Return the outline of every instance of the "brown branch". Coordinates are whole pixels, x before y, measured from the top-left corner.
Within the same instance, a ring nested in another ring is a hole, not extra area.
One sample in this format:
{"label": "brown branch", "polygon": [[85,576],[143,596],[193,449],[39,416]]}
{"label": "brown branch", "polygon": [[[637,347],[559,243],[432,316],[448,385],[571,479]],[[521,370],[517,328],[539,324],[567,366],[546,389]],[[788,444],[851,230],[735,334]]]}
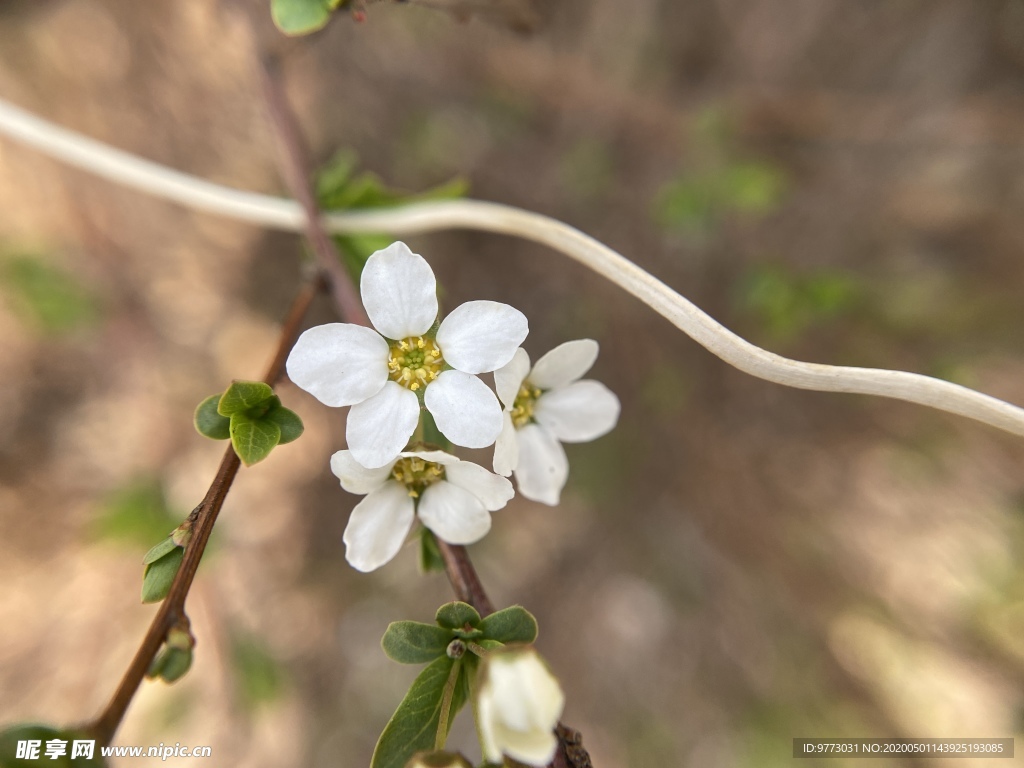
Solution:
{"label": "brown branch", "polygon": [[279,168],[292,195],[302,206],[306,219],[306,235],[317,260],[318,267],[327,279],[333,301],[340,315],[348,322],[366,326],[370,324],[357,291],[342,263],[338,252],[322,224],[310,180],[309,166],[300,132],[279,81],[277,63],[269,56],[260,56],[258,71],[262,91],[279,152]]}
{"label": "brown branch", "polygon": [[[212,530],[240,465],[238,457],[229,444],[218,470],[204,498],[188,518],[193,522],[192,536],[185,548],[183,559],[166,598],[162,602],[142,642],[106,708],[85,728],[102,746],[110,743],[145,675],[164,642],[168,631],[177,625],[187,629],[188,621],[184,606]],[[274,357],[263,380],[272,387],[284,374],[284,362],[299,333],[305,314],[323,284],[319,279],[305,285],[297,295],[283,325]]]}

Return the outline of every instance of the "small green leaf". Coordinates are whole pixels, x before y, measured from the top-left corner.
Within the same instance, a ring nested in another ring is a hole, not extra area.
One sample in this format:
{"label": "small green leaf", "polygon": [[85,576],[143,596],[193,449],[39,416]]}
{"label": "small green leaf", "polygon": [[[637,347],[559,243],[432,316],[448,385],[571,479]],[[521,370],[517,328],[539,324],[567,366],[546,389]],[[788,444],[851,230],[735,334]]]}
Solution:
{"label": "small green leaf", "polygon": [[417,664],[429,662],[445,654],[448,645],[453,637],[452,631],[438,626],[412,621],[397,621],[389,625],[381,641],[382,647],[386,655],[394,661],[407,664]]}
{"label": "small green leaf", "polygon": [[230,422],[229,418],[220,414],[218,408],[222,396],[218,394],[207,398],[200,403],[194,414],[194,426],[201,435],[213,439],[221,440],[230,438],[229,426]]}
{"label": "small green leaf", "polygon": [[274,397],[273,389],[264,382],[242,381],[234,381],[223,394],[220,399],[218,407],[218,413],[223,416],[230,416],[257,406]]}
{"label": "small green leaf", "polygon": [[[61,730],[44,724],[17,724],[0,730],[0,765],[4,768],[38,768],[42,765],[58,768],[103,768],[106,764],[100,755],[98,748],[94,748],[91,760],[81,756],[71,758],[75,741],[92,741],[95,737],[82,731],[72,730]],[[45,757],[47,741],[58,740],[66,742],[65,754],[53,759]],[[19,758],[19,741],[23,751],[30,746],[38,748],[38,753],[30,757],[24,751]]]}
{"label": "small green leaf", "polygon": [[144,555],[143,564],[147,566],[162,558],[169,553],[175,548],[179,546],[170,535],[168,537],[153,547]]}
{"label": "small green leaf", "polygon": [[422,527],[420,537],[420,567],[423,572],[427,573],[433,571],[445,571],[445,563],[438,546],[436,538],[428,528]]}
{"label": "small green leaf", "polygon": [[246,466],[250,466],[266,458],[280,441],[281,429],[276,423],[262,419],[253,419],[242,413],[234,413],[231,418],[231,439],[235,452]]}
{"label": "small green leaf", "polygon": [[[370,768],[403,768],[415,752],[433,749],[441,715],[442,701],[454,661],[443,655],[427,666],[418,676],[382,733],[373,754]],[[466,686],[460,684],[455,687],[448,724],[454,720],[454,716],[465,700],[462,694]]]}
{"label": "small green leaf", "polygon": [[478,628],[483,631],[484,637],[506,643],[532,643],[537,639],[538,627],[535,617],[522,606],[512,606],[491,614],[482,620]]}
{"label": "small green leaf", "polygon": [[454,630],[461,630],[468,624],[475,628],[481,621],[479,613],[471,605],[456,601],[441,606],[436,613],[436,622],[443,627]]}
{"label": "small green leaf", "polygon": [[405,768],[473,768],[471,763],[462,755],[458,753],[435,751],[425,752],[414,754]]}
{"label": "small green leaf", "polygon": [[160,602],[166,597],[182,562],[184,551],[182,547],[174,546],[172,541],[172,549],[155,560],[145,565],[142,590],[142,603],[148,603]]}
{"label": "small green leaf", "polygon": [[311,33],[324,27],[330,19],[332,4],[326,0],[271,0],[271,11],[274,22],[281,31],[288,35],[297,36]]}
{"label": "small green leaf", "polygon": [[280,406],[273,407],[268,411],[263,420],[272,422],[278,426],[280,431],[280,438],[278,444],[282,445],[293,441],[302,435],[304,428],[303,423],[298,415],[289,409]]}

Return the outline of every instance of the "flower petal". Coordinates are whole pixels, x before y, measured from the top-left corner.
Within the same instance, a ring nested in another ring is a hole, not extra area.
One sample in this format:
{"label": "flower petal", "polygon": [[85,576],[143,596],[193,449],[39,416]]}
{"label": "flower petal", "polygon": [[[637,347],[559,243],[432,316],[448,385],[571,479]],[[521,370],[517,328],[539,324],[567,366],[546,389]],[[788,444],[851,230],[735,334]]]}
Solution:
{"label": "flower petal", "polygon": [[392,381],[387,381],[379,393],[368,400],[352,407],[347,418],[346,438],[353,457],[357,462],[370,469],[392,464],[407,443],[418,423],[420,409],[416,394]]}
{"label": "flower petal", "polygon": [[464,461],[446,466],[446,477],[449,482],[469,492],[482,502],[485,508],[492,512],[503,508],[514,495],[514,490],[511,483],[504,478],[490,472],[475,463]]}
{"label": "flower petal", "polygon": [[493,462],[493,468],[496,473],[505,477],[510,476],[518,464],[519,456],[519,451],[516,431],[509,412],[505,411],[503,415],[503,423],[502,430],[495,443]]}
{"label": "flower petal", "polygon": [[351,324],[332,323],[309,328],[299,338],[293,347],[286,362],[287,375],[296,385],[313,395],[325,405],[339,407],[360,403],[376,394],[388,378],[388,346],[386,341],[372,329]]}
{"label": "flower petal", "polygon": [[443,465],[448,465],[460,462],[460,459],[444,451],[435,450],[429,451],[405,451],[400,454],[403,457],[417,457],[421,459]]}
{"label": "flower petal", "polygon": [[423,523],[433,532],[443,540],[452,544],[471,544],[483,538],[491,527],[491,518],[481,501],[468,491],[448,481],[440,481],[428,487],[423,493],[418,506],[418,514]]}
{"label": "flower petal", "polygon": [[369,257],[361,275],[360,290],[366,312],[375,328],[386,338],[396,339],[422,335],[431,327],[438,313],[435,277],[428,263],[420,256],[414,253],[402,242],[395,242],[386,248],[376,252]]}
{"label": "flower petal", "polygon": [[494,394],[479,378],[460,371],[450,370],[444,372],[426,388],[424,396],[425,405],[432,415],[440,432],[454,444],[470,448],[482,448],[492,445],[500,433],[502,426],[502,410]]}
{"label": "flower petal", "polygon": [[567,385],[579,379],[593,366],[599,351],[599,344],[591,338],[566,342],[554,348],[539,359],[529,374],[530,382],[544,391]]}
{"label": "flower petal", "polygon": [[435,337],[445,359],[455,369],[473,374],[493,371],[509,362],[528,333],[528,321],[521,312],[506,304],[490,301],[470,301],[459,306],[444,318]]}
{"label": "flower petal", "polygon": [[568,476],[568,461],[562,446],[548,430],[537,424],[529,424],[517,431],[516,435],[519,445],[519,461],[514,473],[519,492],[529,499],[553,506],[557,505]]}
{"label": "flower petal", "polygon": [[339,479],[344,490],[354,494],[365,495],[374,491],[386,482],[392,470],[392,465],[388,464],[378,468],[369,469],[358,463],[352,455],[350,450],[343,450],[335,453],[331,458],[330,464],[331,470]]}
{"label": "flower petal", "polygon": [[538,423],[548,428],[561,442],[585,442],[606,434],[616,425],[620,411],[619,399],[604,385],[594,380],[584,380],[545,393],[535,402],[534,417]]}
{"label": "flower petal", "polygon": [[506,408],[512,408],[517,394],[530,369],[530,359],[526,351],[521,347],[516,350],[511,361],[494,372],[495,388],[499,399]]}
{"label": "flower petal", "polygon": [[518,762],[533,766],[547,766],[553,758],[557,749],[558,740],[553,731],[542,731],[534,728],[528,731],[518,731],[511,729],[500,723],[494,725],[494,739],[502,745],[502,752]]}
{"label": "flower petal", "polygon": [[353,509],[343,537],[346,547],[346,559],[356,569],[365,572],[371,571],[390,561],[399,551],[414,521],[414,503],[403,485],[393,482],[386,482],[383,486],[369,494]]}

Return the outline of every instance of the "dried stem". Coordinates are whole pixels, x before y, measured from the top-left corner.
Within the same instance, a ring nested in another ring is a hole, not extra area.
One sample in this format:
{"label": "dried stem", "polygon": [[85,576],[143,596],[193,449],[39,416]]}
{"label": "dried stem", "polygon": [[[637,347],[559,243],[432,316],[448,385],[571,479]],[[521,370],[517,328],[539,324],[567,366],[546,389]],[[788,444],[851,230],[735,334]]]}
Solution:
{"label": "dried stem", "polygon": [[[187,626],[188,620],[185,611],[185,603],[216,520],[241,463],[229,444],[218,470],[203,500],[190,515],[193,525],[191,539],[185,548],[183,559],[167,596],[163,601],[131,663],[107,706],[97,718],[85,727],[102,746],[110,743],[155,656],[159,651],[169,630],[176,626]],[[299,333],[305,314],[323,284],[319,279],[305,285],[297,295],[284,323],[273,360],[268,367],[264,381],[272,387],[284,373],[284,361]]]}
{"label": "dried stem", "polygon": [[[340,234],[389,232],[398,235],[453,229],[470,229],[510,235],[541,243],[581,263],[635,296],[722,360],[754,376],[786,386],[819,391],[853,393],[897,399],[960,415],[1024,437],[1024,408],[950,382],[911,372],[810,363],[786,358],[756,346],[727,329],[680,294],[609,247],[562,221],[514,207],[482,201],[461,200],[412,204],[370,212],[335,212],[322,217],[327,232]],[[51,156],[110,180],[199,210],[278,229],[299,231],[307,227],[307,216],[297,202],[221,186],[138,158],[47,122],[0,99],[0,131]]]}

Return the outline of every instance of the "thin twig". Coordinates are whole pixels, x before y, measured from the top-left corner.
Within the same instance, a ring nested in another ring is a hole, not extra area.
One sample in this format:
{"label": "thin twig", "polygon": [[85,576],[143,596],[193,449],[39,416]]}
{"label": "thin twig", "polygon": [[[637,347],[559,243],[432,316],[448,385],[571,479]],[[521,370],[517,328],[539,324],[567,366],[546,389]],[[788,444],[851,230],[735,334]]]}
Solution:
{"label": "thin twig", "polygon": [[[145,675],[171,628],[188,624],[184,606],[212,530],[240,465],[238,457],[229,444],[218,470],[204,498],[189,517],[193,522],[191,539],[186,546],[181,564],[168,592],[135,655],[108,704],[99,716],[85,727],[102,746],[110,743]],[[305,285],[296,296],[283,325],[275,354],[263,380],[272,387],[284,374],[284,362],[300,331],[304,317],[315,296],[324,284],[318,279]]]}
{"label": "thin twig", "polygon": [[[681,295],[609,247],[566,224],[546,216],[500,204],[469,200],[412,204],[384,210],[327,214],[321,220],[329,233],[389,232],[398,235],[459,228],[495,232],[520,237],[547,245],[600,274],[645,303],[718,357],[751,375],[791,387],[821,391],[855,393],[903,400],[960,415],[1024,437],[1024,408],[953,383],[910,372],[809,363],[785,358],[751,344],[713,319]],[[146,161],[61,128],[0,100],[0,132],[34,147],[51,156],[115,182],[203,211],[289,231],[300,231],[307,225],[302,207],[294,201],[223,187]]]}
{"label": "thin twig", "polygon": [[300,203],[305,219],[305,234],[316,257],[318,265],[327,278],[333,300],[341,316],[349,322],[367,326],[369,322],[357,291],[342,263],[338,252],[323,226],[310,181],[310,169],[301,135],[279,80],[277,63],[271,58],[261,55],[257,69],[266,107],[274,132],[279,153],[279,168],[291,193]]}

